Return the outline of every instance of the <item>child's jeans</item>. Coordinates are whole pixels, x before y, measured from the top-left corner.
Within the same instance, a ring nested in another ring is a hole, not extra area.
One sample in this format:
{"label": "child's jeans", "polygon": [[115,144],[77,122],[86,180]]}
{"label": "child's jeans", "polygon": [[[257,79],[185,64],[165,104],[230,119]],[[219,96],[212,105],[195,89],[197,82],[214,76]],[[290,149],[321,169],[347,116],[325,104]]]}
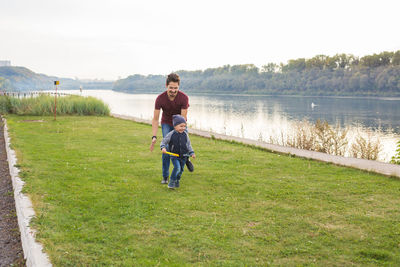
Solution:
{"label": "child's jeans", "polygon": [[182,172],[183,174],[184,169],[187,159],[187,157],[182,158],[174,157],[172,155],[171,160],[174,167],[172,172],[171,174],[170,181],[168,186],[171,187],[179,187],[179,182],[181,178]]}

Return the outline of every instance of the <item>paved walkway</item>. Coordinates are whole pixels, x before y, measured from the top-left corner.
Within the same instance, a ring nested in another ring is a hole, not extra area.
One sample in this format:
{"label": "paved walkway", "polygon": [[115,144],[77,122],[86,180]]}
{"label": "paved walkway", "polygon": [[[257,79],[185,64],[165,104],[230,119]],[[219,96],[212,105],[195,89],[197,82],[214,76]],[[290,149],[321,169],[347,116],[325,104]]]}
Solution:
{"label": "paved walkway", "polygon": [[[261,147],[274,152],[296,155],[297,156],[335,164],[359,169],[378,173],[390,176],[395,176],[400,177],[400,165],[392,164],[369,160],[346,157],[330,155],[325,153],[318,152],[294,148],[271,144],[254,140],[236,137],[194,129],[189,128],[189,133],[209,138],[213,137],[222,140],[234,141],[250,145]],[[114,117],[149,124],[151,124],[151,121],[124,115],[112,114],[110,115]]]}

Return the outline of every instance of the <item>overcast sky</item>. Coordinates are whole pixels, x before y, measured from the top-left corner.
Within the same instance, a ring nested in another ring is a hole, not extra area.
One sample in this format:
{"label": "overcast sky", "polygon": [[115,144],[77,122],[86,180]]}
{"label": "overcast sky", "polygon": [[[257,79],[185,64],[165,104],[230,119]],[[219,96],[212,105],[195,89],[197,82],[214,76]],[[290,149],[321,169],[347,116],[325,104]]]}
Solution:
{"label": "overcast sky", "polygon": [[36,72],[65,77],[116,79],[133,74],[165,74],[179,69],[193,70],[219,66],[252,63],[260,67],[269,62],[278,63],[301,57],[309,58],[318,54],[333,55],[337,53],[351,53],[358,56],[400,49],[400,0],[357,1],[353,0],[292,0],[257,1],[253,0],[236,1],[232,0],[150,0],[146,1],[98,0],[0,0],[0,60],[11,60],[12,65],[27,67]]}

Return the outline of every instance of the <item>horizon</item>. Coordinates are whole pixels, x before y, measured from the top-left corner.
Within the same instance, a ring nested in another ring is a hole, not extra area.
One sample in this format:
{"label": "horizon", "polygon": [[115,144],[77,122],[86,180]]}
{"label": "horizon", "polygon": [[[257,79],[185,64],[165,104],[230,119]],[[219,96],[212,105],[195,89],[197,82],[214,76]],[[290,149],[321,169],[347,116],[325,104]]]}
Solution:
{"label": "horizon", "polygon": [[76,0],[55,2],[48,0],[41,0],[33,2],[26,0],[18,0],[0,5],[0,35],[2,39],[0,46],[0,60],[10,60],[12,65],[26,67],[37,73],[53,76],[83,80],[94,79],[113,81],[135,74],[146,75],[166,75],[173,71],[184,70],[193,71],[219,67],[226,65],[253,64],[260,68],[267,63],[286,64],[289,59],[308,58],[321,54],[332,56],[338,53],[352,54],[358,57],[386,51],[400,51],[400,35],[396,34],[400,19],[396,13],[400,6],[399,2],[394,0],[372,1],[333,1],[323,2],[312,0],[299,3],[293,0],[274,2],[250,0],[245,2],[223,0],[215,3],[210,0],[200,3],[190,3],[174,0],[167,3],[158,0],[151,4],[145,3],[127,3],[121,0],[113,2],[91,0],[83,2]]}

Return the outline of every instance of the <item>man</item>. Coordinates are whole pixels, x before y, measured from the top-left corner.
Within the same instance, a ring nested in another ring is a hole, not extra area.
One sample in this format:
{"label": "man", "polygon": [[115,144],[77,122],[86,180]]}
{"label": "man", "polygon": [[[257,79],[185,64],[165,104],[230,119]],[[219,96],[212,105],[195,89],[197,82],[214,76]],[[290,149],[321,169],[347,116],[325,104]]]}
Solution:
{"label": "man", "polygon": [[[162,113],[161,124],[162,134],[164,138],[168,133],[174,129],[172,121],[172,116],[178,114],[184,117],[187,122],[187,115],[189,104],[189,100],[188,96],[179,90],[180,83],[180,79],[179,75],[175,73],[168,74],[166,81],[166,91],[160,94],[157,98],[155,102],[154,116],[152,122],[152,139],[150,147],[150,151],[153,151],[155,144],[157,140],[157,135],[160,112],[160,108],[164,111]],[[162,175],[163,177],[161,183],[164,184],[168,184],[169,171],[170,163],[170,156],[166,154],[162,154]],[[191,164],[190,162],[186,164]]]}

